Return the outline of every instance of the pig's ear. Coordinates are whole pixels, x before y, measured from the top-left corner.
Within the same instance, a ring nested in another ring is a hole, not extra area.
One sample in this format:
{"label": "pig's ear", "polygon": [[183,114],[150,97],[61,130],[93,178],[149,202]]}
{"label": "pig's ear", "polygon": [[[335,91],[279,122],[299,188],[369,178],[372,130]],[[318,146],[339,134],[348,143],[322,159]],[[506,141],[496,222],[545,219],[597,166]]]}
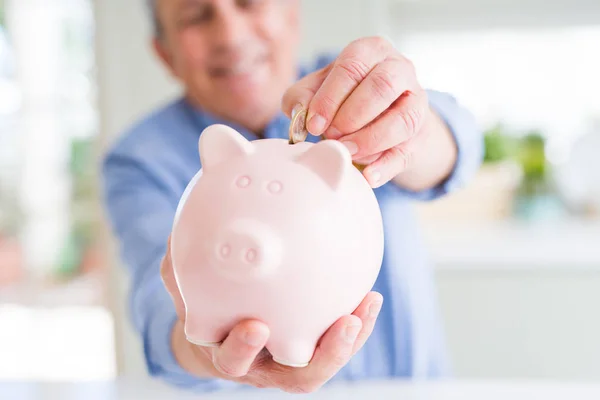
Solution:
{"label": "pig's ear", "polygon": [[199,150],[200,158],[203,169],[210,168],[217,164],[235,157],[242,156],[253,152],[253,144],[232,128],[221,124],[216,124],[208,127],[201,133],[199,141]]}
{"label": "pig's ear", "polygon": [[346,147],[336,140],[324,140],[315,144],[297,158],[296,162],[305,166],[313,171],[332,188],[336,189],[339,185],[348,169],[352,166],[351,161],[351,157]]}

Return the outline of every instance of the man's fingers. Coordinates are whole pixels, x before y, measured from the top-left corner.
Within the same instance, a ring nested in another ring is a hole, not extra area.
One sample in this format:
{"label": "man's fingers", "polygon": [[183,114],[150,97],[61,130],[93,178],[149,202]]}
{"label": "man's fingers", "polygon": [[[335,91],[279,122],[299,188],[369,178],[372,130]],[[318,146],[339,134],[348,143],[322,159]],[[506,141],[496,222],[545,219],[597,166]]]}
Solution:
{"label": "man's fingers", "polygon": [[399,174],[411,168],[413,160],[414,149],[420,146],[427,139],[427,135],[418,135],[406,142],[385,151],[380,157],[365,168],[363,173],[367,180],[374,189],[394,178]]}
{"label": "man's fingers", "polygon": [[353,354],[359,351],[368,339],[372,332],[383,303],[383,297],[380,293],[374,292],[370,292],[365,298],[353,314],[362,320],[362,328],[353,347]]}
{"label": "man's fingers", "polygon": [[252,364],[267,342],[269,337],[269,331],[266,325],[258,321],[244,321],[234,327],[228,336],[218,348],[213,350],[213,364],[218,371],[229,377],[241,377],[247,374]]}
{"label": "man's fingers", "polygon": [[301,370],[302,374],[302,379],[309,386],[306,391],[312,391],[316,389],[332,378],[341,368],[347,364],[351,357],[354,344],[362,328],[362,322],[360,318],[353,315],[340,318],[336,323],[334,323],[323,336],[317,348],[309,366]]}
{"label": "man's fingers", "polygon": [[384,45],[383,39],[375,38],[368,38],[355,41],[345,48],[334,63],[329,74],[314,96],[310,104],[307,120],[307,126],[309,131],[319,135],[326,131],[344,102],[366,77],[376,65],[387,57],[388,53]]}
{"label": "man's fingers", "polygon": [[327,66],[304,77],[297,82],[286,91],[282,99],[282,110],[288,117],[292,117],[292,112],[296,106],[300,105],[305,109],[307,109],[311,100],[327,76],[331,68],[332,64]]}
{"label": "man's fingers", "polygon": [[166,288],[171,297],[175,307],[178,318],[183,321],[185,318],[185,304],[178,287],[172,265],[170,248],[171,246],[171,236],[169,236],[165,255],[162,260],[160,268],[161,277]]}
{"label": "man's fingers", "polygon": [[341,106],[332,122],[329,130],[325,133],[325,137],[332,139],[337,139],[344,134],[355,132],[363,128],[389,108],[404,92],[417,90],[418,86],[413,68],[409,61],[399,57],[395,57],[383,61],[376,65],[373,69],[348,97]]}
{"label": "man's fingers", "polygon": [[346,145],[355,160],[381,153],[404,142],[414,136],[420,129],[424,119],[427,108],[427,99],[424,92],[415,93],[407,92],[397,100],[397,101],[375,120],[363,128],[353,133],[344,136],[339,139],[342,143]]}
{"label": "man's fingers", "polygon": [[355,159],[354,161],[358,164],[361,165],[366,166],[377,160],[381,155],[383,153],[378,153],[373,155]]}
{"label": "man's fingers", "polygon": [[280,388],[287,392],[294,393],[310,393],[316,391],[335,375],[351,358],[355,341],[362,327],[361,318],[351,315],[341,318],[333,324],[321,338],[309,366],[302,368],[294,368],[271,365],[264,371],[253,371],[253,374],[260,373],[266,377],[262,380],[267,382],[266,387],[272,386]]}

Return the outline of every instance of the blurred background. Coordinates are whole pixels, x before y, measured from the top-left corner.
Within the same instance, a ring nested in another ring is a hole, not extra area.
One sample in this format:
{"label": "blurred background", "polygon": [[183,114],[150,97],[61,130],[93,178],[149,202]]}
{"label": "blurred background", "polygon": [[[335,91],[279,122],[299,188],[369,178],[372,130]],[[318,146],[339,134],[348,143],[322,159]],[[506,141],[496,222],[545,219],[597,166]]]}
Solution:
{"label": "blurred background", "polygon": [[[322,51],[339,50],[355,37],[384,34],[415,63],[422,85],[451,93],[475,114],[486,135],[485,161],[475,180],[453,196],[434,203],[417,205],[435,268],[447,339],[457,378],[535,378],[600,381],[600,156],[600,1],[589,0],[303,0],[304,38],[300,59],[305,62]],[[149,20],[142,0],[0,0],[0,380],[83,380],[146,376],[140,343],[130,328],[126,306],[128,278],[119,262],[98,200],[97,161],[109,144],[131,123],[178,94],[179,89],[151,54]]]}

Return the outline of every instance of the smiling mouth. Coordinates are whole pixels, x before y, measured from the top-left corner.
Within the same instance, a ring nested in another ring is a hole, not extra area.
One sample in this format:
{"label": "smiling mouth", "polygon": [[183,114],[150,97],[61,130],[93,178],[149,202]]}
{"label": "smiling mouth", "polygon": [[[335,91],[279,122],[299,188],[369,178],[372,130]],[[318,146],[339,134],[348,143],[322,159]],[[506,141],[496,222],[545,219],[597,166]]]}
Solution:
{"label": "smiling mouth", "polygon": [[213,67],[209,68],[209,72],[211,76],[218,78],[232,78],[250,75],[251,74],[256,71],[256,68],[259,67],[267,61],[265,56],[255,58],[246,60],[234,63],[230,65]]}

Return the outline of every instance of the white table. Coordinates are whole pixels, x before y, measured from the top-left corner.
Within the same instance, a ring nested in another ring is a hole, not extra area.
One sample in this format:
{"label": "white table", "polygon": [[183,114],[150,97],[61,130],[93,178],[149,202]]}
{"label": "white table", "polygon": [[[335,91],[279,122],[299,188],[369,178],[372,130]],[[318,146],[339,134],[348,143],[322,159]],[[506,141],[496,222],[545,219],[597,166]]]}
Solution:
{"label": "white table", "polygon": [[205,395],[195,395],[170,389],[159,383],[121,381],[114,383],[65,384],[0,383],[0,399],[13,400],[179,400],[207,399],[212,400],[234,400],[238,399],[251,400],[293,399],[328,400],[351,400],[355,399],[378,400],[394,399],[403,400],[547,400],[600,400],[600,384],[516,381],[452,381],[432,383],[382,382],[359,383],[346,385],[333,385],[311,395],[291,395],[276,391],[264,390],[247,390]]}

